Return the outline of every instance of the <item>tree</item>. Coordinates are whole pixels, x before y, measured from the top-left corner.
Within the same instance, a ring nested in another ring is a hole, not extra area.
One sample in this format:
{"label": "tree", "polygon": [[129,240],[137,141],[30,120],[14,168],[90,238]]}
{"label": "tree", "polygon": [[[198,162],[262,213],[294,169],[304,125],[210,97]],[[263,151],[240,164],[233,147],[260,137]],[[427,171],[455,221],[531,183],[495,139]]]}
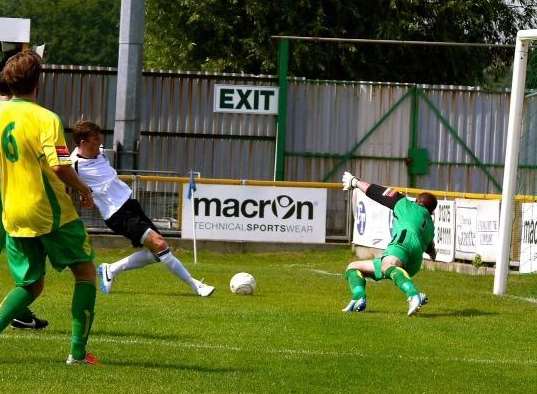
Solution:
{"label": "tree", "polygon": [[31,44],[46,44],[47,52],[47,63],[85,65],[117,66],[119,25],[121,0],[0,0],[0,9],[4,17],[18,17],[31,19]]}
{"label": "tree", "polygon": [[[271,35],[287,35],[407,40],[500,43],[513,43],[517,30],[529,25],[535,18],[536,11],[531,1],[521,0],[514,5],[502,0],[381,0],[374,2],[347,0],[283,0],[266,2],[261,0],[146,0],[146,16],[145,63],[149,67],[226,72],[265,73],[276,74],[276,50]],[[296,42],[292,41],[289,69],[291,75],[314,78],[436,83],[473,84],[500,77],[512,60],[513,50],[440,47],[389,46],[374,44],[357,45]]]}

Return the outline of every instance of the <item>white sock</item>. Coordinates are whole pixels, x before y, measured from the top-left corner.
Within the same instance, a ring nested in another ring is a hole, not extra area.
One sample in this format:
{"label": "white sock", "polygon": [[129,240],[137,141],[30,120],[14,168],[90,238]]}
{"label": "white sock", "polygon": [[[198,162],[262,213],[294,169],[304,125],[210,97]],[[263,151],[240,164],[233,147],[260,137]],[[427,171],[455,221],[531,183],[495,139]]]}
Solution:
{"label": "white sock", "polygon": [[158,260],[156,258],[149,250],[145,249],[134,253],[114,263],[110,264],[109,271],[113,278],[114,277],[121,272],[128,270],[140,268],[153,263],[154,263]]}
{"label": "white sock", "polygon": [[165,263],[169,270],[192,288],[197,295],[197,287],[195,281],[192,277],[188,271],[179,260],[171,253],[170,248],[158,253],[158,258],[164,263]]}

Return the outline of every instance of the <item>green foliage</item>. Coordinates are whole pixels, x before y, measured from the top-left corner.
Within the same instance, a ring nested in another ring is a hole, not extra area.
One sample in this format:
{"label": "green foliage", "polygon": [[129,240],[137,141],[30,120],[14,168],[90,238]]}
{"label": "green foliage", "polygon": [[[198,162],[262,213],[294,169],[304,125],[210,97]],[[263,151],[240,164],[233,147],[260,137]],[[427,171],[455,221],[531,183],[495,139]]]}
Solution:
{"label": "green foliage", "polygon": [[[49,268],[44,293],[31,308],[51,322],[43,332],[8,330],[1,334],[2,393],[175,393],[181,392],[226,393],[402,393],[532,393],[537,385],[536,354],[537,308],[521,297],[537,297],[534,275],[517,275],[510,278],[509,291],[521,298],[492,296],[492,276],[469,276],[452,273],[423,271],[416,276],[416,284],[429,295],[430,301],[416,317],[408,319],[405,298],[390,281],[368,283],[368,312],[350,315],[339,312],[349,299],[348,289],[340,273],[351,256],[348,246],[337,250],[284,253],[231,254],[202,252],[197,265],[193,265],[191,253],[179,252],[193,275],[217,286],[216,294],[206,299],[196,297],[161,264],[122,273],[118,278],[110,295],[98,294],[94,327],[88,348],[101,358],[104,367],[70,368],[63,364],[69,350],[72,279],[68,271],[60,274]],[[237,296],[230,293],[228,283],[233,274],[242,271],[250,272],[257,278],[258,290],[254,296]],[[132,253],[133,249],[97,250],[98,262],[111,262]],[[0,289],[4,295],[12,285],[3,255],[0,259]]]}
{"label": "green foliage", "polygon": [[47,63],[62,64],[117,66],[120,8],[121,0],[0,0],[0,9],[3,17],[18,17],[31,19],[31,40],[33,45],[46,43],[48,56]]}
{"label": "green foliage", "polygon": [[[329,0],[265,1],[251,0],[146,0],[145,53],[145,67],[156,68],[263,74],[276,74],[277,44],[272,35],[290,35],[404,40],[513,43],[517,29],[532,25],[537,10],[530,0],[513,2],[500,0],[451,1],[401,0],[378,0],[373,7],[369,1]],[[289,74],[311,78],[465,84],[483,84],[493,87],[508,85],[513,49],[492,49],[401,46],[397,45],[314,43],[291,41]],[[32,44],[47,43],[48,63],[117,66],[120,0],[0,0],[1,16],[30,18],[32,22]]]}
{"label": "green foliage", "polygon": [[472,261],[472,265],[477,268],[484,266],[481,255],[477,254],[476,254],[473,259]]}
{"label": "green foliage", "polygon": [[[369,1],[329,1],[309,0],[268,2],[252,0],[146,0],[146,65],[150,67],[192,70],[205,70],[225,72],[276,73],[276,44],[270,37],[274,35],[288,35],[401,40],[501,43],[513,43],[518,29],[529,25],[535,16],[535,9],[530,1],[519,1],[517,6],[502,0],[448,1],[378,0],[373,7]],[[439,83],[477,84],[487,80],[494,82],[502,78],[513,57],[513,50],[441,47],[423,47],[369,44],[357,45],[326,43],[311,43],[292,41],[289,70],[291,75],[316,78]]]}
{"label": "green foliage", "polygon": [[537,89],[537,52],[532,48],[529,53],[526,78],[526,88],[531,89]]}

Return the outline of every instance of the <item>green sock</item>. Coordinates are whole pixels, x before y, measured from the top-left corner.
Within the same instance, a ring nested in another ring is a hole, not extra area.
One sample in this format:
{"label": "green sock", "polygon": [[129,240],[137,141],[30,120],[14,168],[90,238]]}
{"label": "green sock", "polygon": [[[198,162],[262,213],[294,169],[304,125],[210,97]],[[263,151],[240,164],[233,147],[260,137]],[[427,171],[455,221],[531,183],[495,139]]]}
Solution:
{"label": "green sock", "polygon": [[33,314],[29,308],[28,307],[24,307],[21,311],[18,312],[14,318],[17,319],[23,320],[24,321],[28,321],[33,318]]}
{"label": "green sock", "polygon": [[22,287],[14,287],[6,296],[0,305],[0,332],[2,332],[10,323],[13,318],[18,315],[18,313],[32,303],[35,298],[28,290]]}
{"label": "green sock", "polygon": [[390,278],[397,287],[408,297],[410,297],[418,294],[419,292],[415,286],[412,280],[408,274],[403,268],[399,267],[390,267],[385,272],[386,276]]}
{"label": "green sock", "polygon": [[345,276],[352,294],[352,299],[357,300],[361,298],[366,298],[366,292],[365,285],[366,287],[366,282],[362,274],[359,270],[355,269],[350,269],[346,271]]}
{"label": "green sock", "polygon": [[96,294],[96,289],[94,283],[80,281],[75,283],[75,286],[72,303],[72,327],[71,354],[75,359],[80,360],[86,356],[86,346],[94,315],[94,310]]}

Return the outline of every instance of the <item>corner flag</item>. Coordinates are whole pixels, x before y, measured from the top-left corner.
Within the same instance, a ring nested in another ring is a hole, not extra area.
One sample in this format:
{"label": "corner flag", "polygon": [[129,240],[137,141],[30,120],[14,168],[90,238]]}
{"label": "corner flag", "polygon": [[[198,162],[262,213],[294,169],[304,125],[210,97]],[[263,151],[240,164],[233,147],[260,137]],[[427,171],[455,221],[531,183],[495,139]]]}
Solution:
{"label": "corner flag", "polygon": [[200,176],[201,173],[190,170],[189,173],[189,177],[188,192],[187,197],[190,201],[190,204],[192,212],[192,221],[193,241],[194,263],[197,264],[197,253],[196,230],[195,212],[194,201],[194,195],[197,189],[195,179],[195,175]]}
{"label": "corner flag", "polygon": [[195,180],[194,173],[193,171],[190,171],[189,179],[188,192],[187,198],[190,200],[191,200],[194,194],[194,193],[197,189]]}

